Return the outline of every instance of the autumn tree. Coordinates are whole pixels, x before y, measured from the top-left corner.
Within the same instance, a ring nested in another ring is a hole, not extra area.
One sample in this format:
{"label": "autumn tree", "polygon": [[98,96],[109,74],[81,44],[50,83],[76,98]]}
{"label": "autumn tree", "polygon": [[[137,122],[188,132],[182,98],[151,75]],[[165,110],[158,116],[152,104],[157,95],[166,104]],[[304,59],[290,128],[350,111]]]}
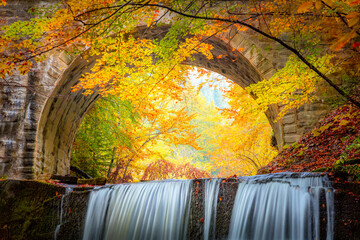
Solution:
{"label": "autumn tree", "polygon": [[[156,91],[154,91],[141,102],[141,108],[134,99],[122,100],[119,96],[105,97],[98,100],[94,107],[85,118],[78,131],[73,150],[73,159],[72,164],[89,171],[95,176],[100,175],[109,177],[114,182],[124,182],[140,180],[144,170],[150,162],[164,155],[162,148],[156,147],[162,143],[166,143],[162,145],[188,145],[195,149],[199,148],[196,142],[198,136],[193,130],[194,127],[190,121],[194,118],[194,114],[189,114],[185,109],[176,106],[175,101],[180,101],[180,93],[184,86],[179,91],[178,95],[169,94],[169,88],[161,88]],[[129,89],[125,89],[130,93]]]}
{"label": "autumn tree", "polygon": [[[151,83],[164,82],[177,77],[181,71],[180,63],[194,53],[202,53],[211,59],[210,46],[203,43],[204,38],[228,30],[233,27],[254,32],[273,41],[293,53],[295,61],[300,61],[304,68],[309,69],[309,79],[315,77],[327,83],[348,101],[359,107],[360,105],[356,100],[338,85],[345,81],[358,78],[358,58],[360,45],[357,41],[359,24],[358,1],[338,1],[334,0],[320,1],[306,1],[302,0],[286,1],[196,1],[187,0],[181,1],[114,1],[110,0],[80,1],[69,0],[47,9],[31,9],[37,16],[29,21],[18,22],[2,28],[0,51],[2,54],[0,64],[1,68],[0,77],[4,78],[16,70],[25,73],[34,65],[34,61],[42,61],[45,52],[75,44],[78,52],[89,48],[88,55],[103,54],[94,68],[95,73],[85,76],[79,86],[91,91],[94,86],[100,86],[103,93],[121,92],[123,84],[127,84],[128,76],[133,74],[135,79]],[[170,22],[171,28],[164,38],[153,41],[133,38],[130,33],[139,25],[150,27]],[[313,49],[321,49],[321,55],[331,60],[326,69],[319,67],[318,61],[308,52]],[[312,100],[307,96],[312,89],[303,89],[304,85],[288,84],[289,91],[303,94],[306,100]],[[305,101],[289,101],[296,108]],[[294,94],[281,93],[282,97],[293,98]],[[341,71],[334,74],[334,66]],[[186,41],[179,41],[184,37]]]}
{"label": "autumn tree", "polygon": [[[271,145],[272,130],[267,118],[264,114],[253,107],[256,103],[250,94],[242,89],[241,87],[227,79],[213,73],[209,75],[205,71],[198,69],[199,74],[192,74],[200,79],[193,80],[191,84],[198,82],[194,87],[193,91],[183,91],[186,101],[181,103],[185,106],[188,111],[197,113],[192,121],[195,126],[194,131],[200,136],[196,141],[201,148],[200,150],[194,150],[187,146],[181,146],[174,149],[174,158],[193,158],[192,162],[197,166],[210,172],[215,176],[222,177],[226,177],[236,175],[252,175],[256,173],[259,168],[263,167],[271,161],[278,152]],[[215,98],[213,93],[219,93],[222,97],[222,101],[216,105],[214,103]]]}
{"label": "autumn tree", "polygon": [[221,110],[221,116],[226,123],[218,125],[216,131],[218,136],[212,139],[211,143],[215,146],[210,153],[211,170],[218,172],[218,176],[248,175],[252,175],[256,174],[258,170],[266,165],[277,155],[277,151],[271,144],[272,129],[264,113],[254,110],[253,106],[257,104],[250,94],[234,83],[231,83],[228,89],[225,89],[224,95],[229,99],[228,104],[229,106]]}
{"label": "autumn tree", "polygon": [[112,170],[118,159],[118,150],[119,146],[125,146],[130,147],[132,143],[129,134],[126,130],[126,125],[129,126],[135,125],[138,123],[140,116],[134,112],[133,107],[129,101],[120,101],[115,97],[100,98],[86,116],[82,122],[77,132],[75,142],[73,143],[71,159],[71,165],[79,168],[86,172],[93,177],[109,177]]}

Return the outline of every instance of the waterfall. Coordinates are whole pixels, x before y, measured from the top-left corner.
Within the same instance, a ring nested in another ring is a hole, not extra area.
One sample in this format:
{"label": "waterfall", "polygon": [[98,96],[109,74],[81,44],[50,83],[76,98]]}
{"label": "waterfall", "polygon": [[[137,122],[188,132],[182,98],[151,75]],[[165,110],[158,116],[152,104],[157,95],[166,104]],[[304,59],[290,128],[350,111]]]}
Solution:
{"label": "waterfall", "polygon": [[[216,234],[222,235],[217,238],[233,240],[334,240],[334,191],[327,177],[314,174],[282,173],[248,177],[244,177],[221,184],[222,190],[222,200],[218,201],[220,184],[223,179],[197,179],[198,186],[204,189],[192,188],[192,180],[173,180],[127,184],[112,185],[94,189],[90,196],[85,221],[83,240],[113,240],[117,239],[146,240],[168,240],[199,239],[200,235],[204,240],[217,239]],[[192,203],[191,199],[192,191],[196,193]],[[217,229],[216,223],[221,223],[222,229]],[[225,192],[231,197],[226,197]]]}
{"label": "waterfall", "polygon": [[309,174],[297,176],[296,178],[292,178],[291,174],[276,174],[274,175],[256,176],[252,178],[243,178],[239,184],[232,214],[228,240],[233,240],[237,239],[246,240],[305,240],[320,239],[320,201],[321,193],[323,192],[326,200],[327,224],[327,240],[333,240],[334,211],[333,206],[333,191],[326,177],[321,177]]}
{"label": "waterfall", "polygon": [[84,240],[99,240],[106,239],[111,240],[115,239],[166,240],[186,239],[186,234],[189,216],[191,191],[191,180],[167,180],[169,181],[139,183],[133,184],[123,184],[102,188],[96,189],[91,193],[85,221],[85,227],[83,237]]}
{"label": "waterfall", "polygon": [[205,182],[205,200],[204,198],[205,206],[204,231],[204,240],[215,239],[216,221],[217,202],[218,200],[219,186],[222,179],[206,179]]}
{"label": "waterfall", "polygon": [[59,212],[60,212],[59,223],[56,227],[54,234],[54,240],[57,240],[58,235],[61,227],[63,223],[63,219],[64,211],[63,207],[64,203],[64,198],[72,192],[72,187],[68,186],[65,189],[65,194],[62,194],[61,199],[60,207]]}

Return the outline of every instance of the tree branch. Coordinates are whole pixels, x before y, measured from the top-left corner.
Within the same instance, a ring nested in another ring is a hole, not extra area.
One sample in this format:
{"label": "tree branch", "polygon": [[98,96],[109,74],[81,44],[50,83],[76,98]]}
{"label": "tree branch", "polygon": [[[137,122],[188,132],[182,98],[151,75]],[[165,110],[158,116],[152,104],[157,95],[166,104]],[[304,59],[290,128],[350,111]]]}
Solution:
{"label": "tree branch", "polygon": [[[347,94],[340,88],[329,78],[319,70],[312,64],[297,50],[278,38],[270,35],[263,31],[251,25],[251,24],[240,21],[228,19],[216,17],[205,17],[196,15],[193,15],[179,11],[168,6],[157,4],[146,4],[146,6],[155,7],[166,9],[181,16],[198,19],[212,21],[217,21],[236,24],[247,27],[252,30],[261,35],[278,43],[288,50],[295,54],[298,58],[312,70],[320,77],[324,80],[342,96],[347,100],[358,108],[360,108],[360,102],[353,98]],[[131,5],[133,4],[135,3],[131,3]]]}

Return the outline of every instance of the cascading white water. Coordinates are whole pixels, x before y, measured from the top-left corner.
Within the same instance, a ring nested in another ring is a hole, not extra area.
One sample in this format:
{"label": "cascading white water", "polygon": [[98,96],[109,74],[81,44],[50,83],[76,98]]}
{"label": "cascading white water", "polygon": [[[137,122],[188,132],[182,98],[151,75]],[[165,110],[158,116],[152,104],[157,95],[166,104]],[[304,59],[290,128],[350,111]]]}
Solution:
{"label": "cascading white water", "polygon": [[330,186],[326,177],[322,177],[311,175],[299,176],[296,178],[290,178],[290,174],[277,174],[273,175],[257,176],[250,178],[243,178],[239,185],[233,209],[228,240],[307,240],[320,239],[320,196],[321,191],[325,191],[327,211],[327,240],[333,240],[334,211],[333,206],[333,190]]}
{"label": "cascading white water", "polygon": [[[324,221],[320,221],[320,214],[326,214],[326,239],[333,240],[334,216],[334,191],[326,177],[312,174],[287,174],[275,174],[241,178],[237,192],[232,214],[228,239],[233,240],[301,240],[325,239],[325,237],[320,235],[320,224],[322,234],[324,231]],[[90,197],[86,216],[83,240],[118,239],[165,240],[182,239],[193,239],[187,233],[191,200],[191,181],[170,180],[167,181],[117,185],[94,189]],[[204,179],[205,186],[204,193],[204,240],[215,239],[216,221],[219,186],[222,179]],[[200,217],[196,215],[199,210],[198,199],[196,202],[195,218],[191,220],[195,227],[200,221]],[[194,235],[198,236],[195,230],[191,230]]]}
{"label": "cascading white water", "polygon": [[63,215],[64,211],[63,206],[64,202],[64,198],[72,192],[72,187],[68,186],[66,186],[65,189],[65,195],[64,193],[61,197],[60,209],[59,210],[60,214],[59,219],[59,223],[56,227],[54,234],[54,240],[57,240],[58,235],[61,227],[63,223]]}
{"label": "cascading white water", "polygon": [[191,180],[168,180],[170,181],[153,182],[130,184],[123,184],[94,190],[91,194],[86,216],[83,240],[99,240],[106,239],[111,240],[115,239],[166,240],[186,239],[186,231],[187,231],[191,198]]}
{"label": "cascading white water", "polygon": [[205,182],[205,208],[204,229],[204,240],[215,239],[216,222],[217,200],[218,200],[219,186],[222,179],[206,179]]}

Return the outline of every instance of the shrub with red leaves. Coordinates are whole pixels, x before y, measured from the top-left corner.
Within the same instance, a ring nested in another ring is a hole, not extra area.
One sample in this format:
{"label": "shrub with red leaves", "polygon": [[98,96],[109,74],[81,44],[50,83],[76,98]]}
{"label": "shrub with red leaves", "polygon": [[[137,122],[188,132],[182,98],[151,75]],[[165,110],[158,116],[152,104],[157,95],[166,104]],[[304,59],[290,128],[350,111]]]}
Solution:
{"label": "shrub with red leaves", "polygon": [[195,167],[189,163],[181,164],[177,165],[168,161],[163,159],[159,159],[149,165],[146,169],[142,178],[142,180],[151,180],[174,179],[189,179],[204,178],[208,178],[212,176],[208,172],[200,170]]}

